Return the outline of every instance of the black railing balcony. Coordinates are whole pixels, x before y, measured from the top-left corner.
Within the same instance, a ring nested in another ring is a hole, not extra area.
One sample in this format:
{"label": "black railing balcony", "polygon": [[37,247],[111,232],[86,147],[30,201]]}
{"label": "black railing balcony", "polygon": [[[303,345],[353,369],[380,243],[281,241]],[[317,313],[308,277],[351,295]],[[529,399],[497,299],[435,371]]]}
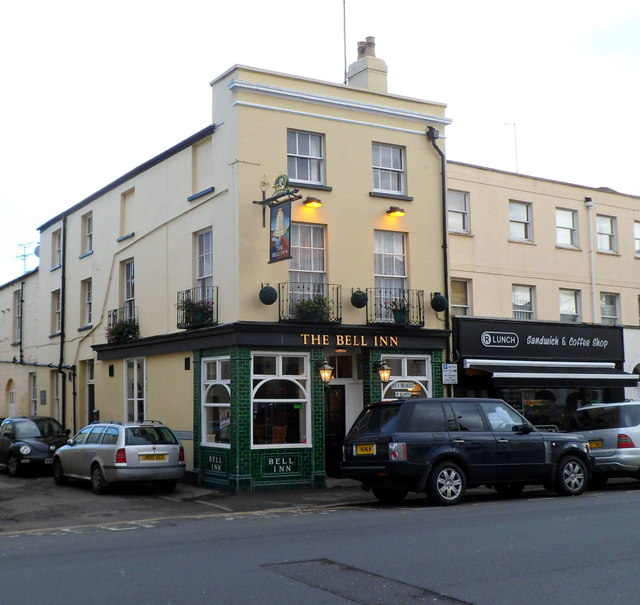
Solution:
{"label": "black railing balcony", "polygon": [[198,328],[216,325],[218,322],[218,295],[217,286],[201,286],[193,289],[177,292],[177,327],[180,329],[189,329]]}
{"label": "black railing balcony", "polygon": [[306,282],[285,282],[279,284],[280,321],[292,321],[330,323],[342,323],[341,285],[325,284]]}
{"label": "black railing balcony", "polygon": [[424,327],[424,290],[418,290],[387,288],[372,288],[367,290],[368,297],[367,308],[367,325],[392,325],[414,327]]}
{"label": "black railing balcony", "polygon": [[106,337],[109,344],[117,344],[122,343],[139,338],[138,308],[132,305],[126,305],[123,307],[108,311],[107,322]]}

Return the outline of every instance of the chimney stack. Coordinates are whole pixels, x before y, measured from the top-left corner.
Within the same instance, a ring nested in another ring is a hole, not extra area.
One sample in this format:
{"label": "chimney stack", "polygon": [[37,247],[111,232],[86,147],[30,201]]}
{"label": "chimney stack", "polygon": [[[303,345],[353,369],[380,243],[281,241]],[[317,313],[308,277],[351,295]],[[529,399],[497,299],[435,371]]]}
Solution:
{"label": "chimney stack", "polygon": [[366,41],[360,41],[357,48],[358,58],[354,63],[349,66],[347,73],[347,85],[352,86],[366,88],[373,91],[380,92],[387,92],[387,67],[385,62],[375,56],[375,38],[371,36],[366,38]]}

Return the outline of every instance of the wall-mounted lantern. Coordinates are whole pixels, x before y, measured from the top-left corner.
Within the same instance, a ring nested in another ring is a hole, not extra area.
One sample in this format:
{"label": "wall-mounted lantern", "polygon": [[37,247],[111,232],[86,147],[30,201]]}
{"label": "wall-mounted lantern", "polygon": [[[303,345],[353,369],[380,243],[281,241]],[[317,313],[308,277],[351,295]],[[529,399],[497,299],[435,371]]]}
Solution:
{"label": "wall-mounted lantern", "polygon": [[391,368],[386,362],[382,361],[382,362],[376,364],[374,369],[378,372],[381,382],[384,384],[388,383],[390,379],[391,373]]}
{"label": "wall-mounted lantern", "polygon": [[405,209],[400,208],[396,206],[390,206],[388,210],[386,212],[387,215],[394,217],[401,217],[405,215],[406,214],[404,210]]}
{"label": "wall-mounted lantern", "polygon": [[328,385],[332,377],[334,368],[330,365],[328,363],[326,359],[322,360],[324,361],[316,363],[316,368],[320,375],[323,384]]}

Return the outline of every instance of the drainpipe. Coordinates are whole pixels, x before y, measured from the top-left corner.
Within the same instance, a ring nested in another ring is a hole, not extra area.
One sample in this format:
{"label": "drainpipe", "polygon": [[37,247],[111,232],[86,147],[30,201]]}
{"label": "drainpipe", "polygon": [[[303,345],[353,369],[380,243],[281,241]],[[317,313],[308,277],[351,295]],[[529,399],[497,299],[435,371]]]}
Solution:
{"label": "drainpipe", "polygon": [[426,134],[433,147],[440,157],[441,165],[441,196],[442,228],[443,267],[444,277],[444,295],[447,301],[447,306],[445,310],[445,328],[449,333],[447,337],[445,362],[451,362],[451,327],[449,275],[448,227],[447,214],[447,189],[446,166],[446,158],[445,154],[437,144],[437,140],[440,136],[439,131],[431,126],[429,126]]}
{"label": "drainpipe", "polygon": [[62,240],[61,263],[60,305],[60,344],[58,372],[62,379],[61,390],[61,401],[62,405],[61,414],[61,425],[66,428],[66,375],[63,370],[64,366],[65,327],[66,287],[66,242],[67,220],[67,215],[64,213],[62,221]]}
{"label": "drainpipe", "polygon": [[597,323],[600,317],[596,317],[596,310],[598,309],[597,300],[596,283],[595,260],[595,248],[593,224],[593,213],[594,203],[591,197],[585,197],[585,205],[587,209],[589,234],[589,251],[590,273],[591,287],[592,309],[592,315],[591,319],[592,323]]}
{"label": "drainpipe", "polygon": [[18,328],[19,344],[19,360],[21,364],[24,360],[24,355],[23,338],[24,330],[23,332],[24,320],[24,291],[25,283],[26,282],[22,281],[20,287],[20,302],[19,300],[20,307],[20,315]]}

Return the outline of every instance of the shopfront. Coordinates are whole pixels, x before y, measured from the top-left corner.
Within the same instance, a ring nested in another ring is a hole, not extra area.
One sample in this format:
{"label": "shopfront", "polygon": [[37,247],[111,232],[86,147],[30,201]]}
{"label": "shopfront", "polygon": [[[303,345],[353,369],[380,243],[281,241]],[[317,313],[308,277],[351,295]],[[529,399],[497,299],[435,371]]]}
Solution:
{"label": "shopfront", "polygon": [[639,376],[623,372],[624,356],[623,329],[617,327],[598,325],[575,325],[557,322],[525,322],[458,317],[454,319],[454,346],[458,367],[458,384],[453,388],[456,396],[497,397],[506,401],[522,413],[535,425],[562,431],[571,430],[574,412],[577,408],[590,403],[607,402],[625,400],[625,387],[637,387]]}

